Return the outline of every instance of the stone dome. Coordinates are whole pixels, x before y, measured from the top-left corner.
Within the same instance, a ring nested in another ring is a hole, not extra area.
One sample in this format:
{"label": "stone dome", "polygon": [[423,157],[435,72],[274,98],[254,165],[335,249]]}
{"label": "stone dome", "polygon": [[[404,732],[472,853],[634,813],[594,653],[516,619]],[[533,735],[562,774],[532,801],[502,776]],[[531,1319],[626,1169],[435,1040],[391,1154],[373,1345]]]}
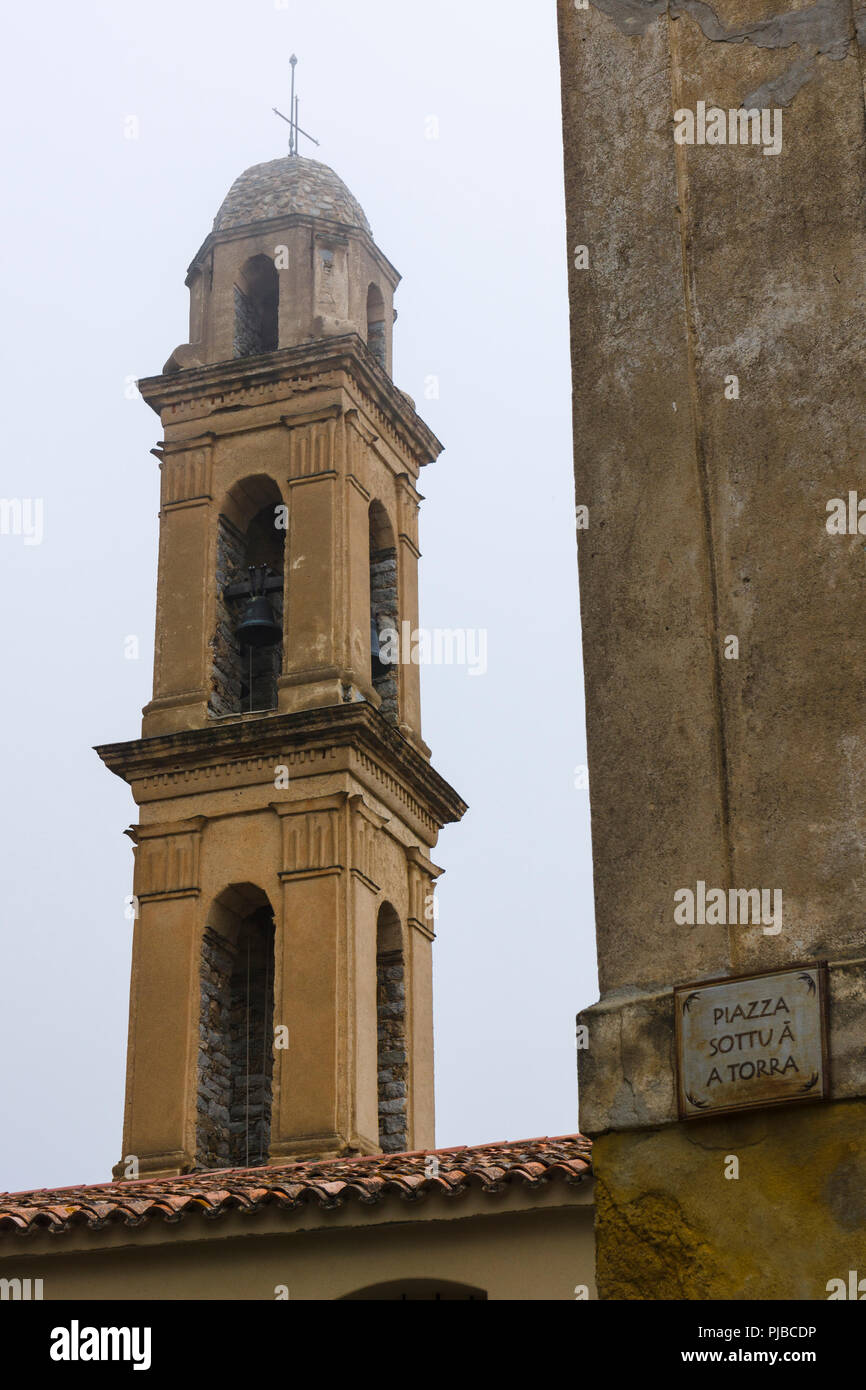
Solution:
{"label": "stone dome", "polygon": [[335,172],[320,162],[299,156],[288,156],[250,167],[236,179],[220,208],[212,227],[215,232],[293,214],[303,214],[327,219],[360,229],[371,235],[371,229],[361,206]]}

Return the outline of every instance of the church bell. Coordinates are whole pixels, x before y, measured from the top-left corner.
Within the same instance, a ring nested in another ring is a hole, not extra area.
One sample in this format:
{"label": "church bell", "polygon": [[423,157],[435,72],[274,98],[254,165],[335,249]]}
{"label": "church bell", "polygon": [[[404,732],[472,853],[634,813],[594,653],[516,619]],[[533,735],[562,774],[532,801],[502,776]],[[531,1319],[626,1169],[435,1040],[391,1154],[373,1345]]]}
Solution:
{"label": "church bell", "polygon": [[371,635],[370,639],[371,651],[372,677],[375,682],[388,674],[389,668],[381,659],[381,641],[376,617],[371,614]]}
{"label": "church bell", "polygon": [[250,598],[241,622],[237,630],[237,636],[242,644],[257,649],[276,645],[282,639],[282,631],[276,620],[269,600],[263,594]]}

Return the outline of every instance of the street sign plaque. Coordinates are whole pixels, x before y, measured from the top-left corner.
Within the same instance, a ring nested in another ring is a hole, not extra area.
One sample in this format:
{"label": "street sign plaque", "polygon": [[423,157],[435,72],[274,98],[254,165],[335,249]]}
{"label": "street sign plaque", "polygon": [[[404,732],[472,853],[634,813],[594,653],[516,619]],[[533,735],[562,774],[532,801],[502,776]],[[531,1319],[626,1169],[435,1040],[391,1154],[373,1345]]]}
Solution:
{"label": "street sign plaque", "polygon": [[794,966],[767,974],[725,978],[676,987],[674,992],[677,1048],[678,1107],[681,1119],[787,1103],[827,1099],[828,1087],[826,1032],[826,962]]}

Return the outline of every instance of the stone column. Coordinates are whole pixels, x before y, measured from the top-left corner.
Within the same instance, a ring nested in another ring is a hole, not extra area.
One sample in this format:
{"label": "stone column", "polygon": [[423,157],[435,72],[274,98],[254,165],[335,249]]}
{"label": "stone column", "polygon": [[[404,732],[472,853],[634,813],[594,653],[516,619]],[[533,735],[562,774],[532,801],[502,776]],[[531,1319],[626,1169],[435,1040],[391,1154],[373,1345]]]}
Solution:
{"label": "stone column", "polygon": [[187,1171],[195,1164],[194,1070],[197,1054],[198,1024],[200,933],[198,904],[191,896],[141,902],[134,932],[123,1152],[114,1176],[131,1176],[127,1161],[136,1158],[140,1176],[169,1176]]}
{"label": "stone column", "polygon": [[280,710],[313,708],[340,702],[341,613],[339,589],[342,581],[336,560],[341,501],[337,476],[333,466],[334,418],[290,428],[290,498],[286,600],[286,646],[285,673],[280,682]]}
{"label": "stone column", "polygon": [[347,994],[347,912],[343,841],[343,799],[335,796],[278,808],[282,826],[284,868],[279,875],[283,883],[282,919],[277,928],[280,944],[278,976],[275,982],[275,1022],[288,1028],[289,1046],[275,1054],[275,1078],[270,1151],[273,1162],[310,1153],[340,1152],[348,1140],[350,1079],[345,1059],[350,1025]]}
{"label": "stone column", "polygon": [[161,465],[161,499],[153,699],[143,711],[143,735],[147,737],[196,726],[206,718],[208,691],[208,643],[215,614],[212,577],[216,562],[216,539],[212,526],[212,473],[213,435],[209,434],[179,445],[165,445]]}

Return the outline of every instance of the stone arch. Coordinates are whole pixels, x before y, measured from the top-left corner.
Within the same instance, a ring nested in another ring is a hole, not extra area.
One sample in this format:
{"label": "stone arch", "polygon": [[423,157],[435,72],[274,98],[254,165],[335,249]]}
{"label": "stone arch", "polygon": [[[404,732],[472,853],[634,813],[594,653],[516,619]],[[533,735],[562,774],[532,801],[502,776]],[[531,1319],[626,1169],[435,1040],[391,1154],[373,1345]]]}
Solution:
{"label": "stone arch", "polygon": [[279,275],[274,262],[270,257],[261,254],[249,258],[237,274],[234,285],[234,309],[233,358],[253,356],[274,351],[278,348]]}
{"label": "stone arch", "polygon": [[197,1079],[196,1163],[201,1168],[246,1167],[267,1164],[270,1139],[274,1046],[274,913],[266,893],[255,885],[245,882],[226,887],[213,902],[202,940],[199,1045]]}
{"label": "stone arch", "polygon": [[385,309],[385,303],[380,287],[375,283],[371,283],[368,290],[367,301],[367,343],[371,352],[383,369],[387,370],[387,355]]}
{"label": "stone arch", "polygon": [[[277,708],[278,681],[283,665],[283,626],[286,522],[287,512],[279,487],[268,475],[256,475],[237,482],[227,494],[218,516],[216,595],[216,624],[211,646],[213,654],[208,712],[215,717]],[[256,648],[244,643],[239,630],[247,612],[253,587],[262,591],[271,608],[280,636],[272,645]]]}
{"label": "stone arch", "polygon": [[398,656],[400,652],[400,636],[397,553],[393,527],[382,503],[374,499],[369,507],[369,552],[371,639],[371,676],[373,687],[381,698],[380,712],[392,723],[397,723],[399,718]]}
{"label": "stone arch", "polygon": [[377,979],[377,1055],[379,1146],[385,1153],[405,1151],[408,1146],[408,1048],[406,1019],[405,964],[403,932],[399,916],[390,902],[383,902],[378,912],[376,965]]}

